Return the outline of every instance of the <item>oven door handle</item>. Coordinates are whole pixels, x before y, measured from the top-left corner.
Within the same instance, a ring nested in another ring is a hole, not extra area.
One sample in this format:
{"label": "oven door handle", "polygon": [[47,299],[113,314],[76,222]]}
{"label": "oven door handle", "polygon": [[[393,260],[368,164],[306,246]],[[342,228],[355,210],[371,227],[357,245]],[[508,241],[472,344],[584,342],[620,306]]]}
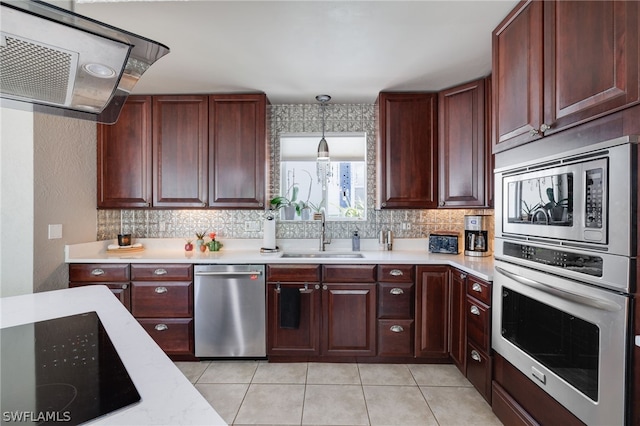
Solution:
{"label": "oven door handle", "polygon": [[570,301],[604,310],[613,312],[622,310],[621,306],[611,301],[593,296],[587,296],[561,289],[527,278],[506,270],[498,266],[495,266],[496,271],[505,276],[517,282],[522,284],[562,298]]}

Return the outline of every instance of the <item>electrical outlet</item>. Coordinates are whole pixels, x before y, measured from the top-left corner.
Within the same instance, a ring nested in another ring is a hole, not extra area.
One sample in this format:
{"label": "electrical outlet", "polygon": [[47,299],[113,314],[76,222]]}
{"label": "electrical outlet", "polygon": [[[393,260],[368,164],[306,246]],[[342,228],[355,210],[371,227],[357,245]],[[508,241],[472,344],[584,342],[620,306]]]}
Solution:
{"label": "electrical outlet", "polygon": [[410,230],[411,228],[411,224],[406,222],[404,223],[402,223],[402,230]]}
{"label": "electrical outlet", "polygon": [[257,232],[261,230],[261,225],[259,221],[245,221],[245,231],[248,232]]}
{"label": "electrical outlet", "polygon": [[48,239],[61,239],[62,237],[62,224],[49,224],[48,227]]}

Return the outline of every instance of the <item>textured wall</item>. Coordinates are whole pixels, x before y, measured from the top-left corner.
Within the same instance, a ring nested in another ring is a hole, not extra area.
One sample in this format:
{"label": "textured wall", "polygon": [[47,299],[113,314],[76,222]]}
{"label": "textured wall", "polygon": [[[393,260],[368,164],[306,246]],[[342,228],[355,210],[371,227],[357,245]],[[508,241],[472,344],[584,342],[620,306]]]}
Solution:
{"label": "textured wall", "polygon": [[[460,231],[464,229],[464,214],[493,214],[493,210],[374,210],[376,175],[375,170],[376,106],[367,104],[328,104],[326,111],[326,132],[367,132],[367,179],[368,209],[366,222],[328,222],[327,228],[331,238],[349,238],[353,230],[358,228],[363,238],[375,238],[379,230],[390,229],[397,238],[415,238],[426,237],[430,232],[445,230]],[[97,240],[114,239],[122,228],[123,232],[131,233],[136,237],[156,237],[193,238],[194,231],[201,230],[215,231],[223,238],[262,238],[263,212],[240,210],[98,210]],[[279,193],[279,138],[281,133],[322,132],[321,111],[318,104],[297,104],[293,105],[275,105],[269,107],[270,130],[268,155],[269,163],[268,193],[270,198]],[[280,221],[277,225],[277,238],[317,238],[319,234],[319,223],[311,221]]]}
{"label": "textured wall", "polygon": [[[64,245],[90,241],[94,238],[97,224],[96,217],[96,125],[92,122],[35,113],[34,128],[34,205],[35,209],[33,249],[35,253],[34,262],[34,292],[64,288],[68,287],[68,269],[64,261]],[[48,240],[48,224],[63,224],[63,239]]]}

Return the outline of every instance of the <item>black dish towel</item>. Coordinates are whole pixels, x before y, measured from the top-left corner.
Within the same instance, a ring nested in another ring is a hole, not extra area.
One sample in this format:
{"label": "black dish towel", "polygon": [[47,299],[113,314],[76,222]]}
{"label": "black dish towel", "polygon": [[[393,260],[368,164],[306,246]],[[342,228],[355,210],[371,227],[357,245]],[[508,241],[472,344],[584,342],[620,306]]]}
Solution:
{"label": "black dish towel", "polygon": [[280,328],[292,329],[296,329],[299,327],[300,317],[300,300],[301,298],[299,289],[290,287],[281,287],[280,292]]}

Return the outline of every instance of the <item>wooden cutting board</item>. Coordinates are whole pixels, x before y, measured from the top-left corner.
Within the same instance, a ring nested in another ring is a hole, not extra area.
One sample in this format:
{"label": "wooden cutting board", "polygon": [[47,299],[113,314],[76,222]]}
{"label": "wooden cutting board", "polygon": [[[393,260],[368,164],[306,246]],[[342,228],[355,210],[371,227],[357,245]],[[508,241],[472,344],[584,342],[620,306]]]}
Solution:
{"label": "wooden cutting board", "polygon": [[114,249],[107,249],[107,253],[110,254],[126,254],[145,251],[143,246],[139,247],[126,247]]}

